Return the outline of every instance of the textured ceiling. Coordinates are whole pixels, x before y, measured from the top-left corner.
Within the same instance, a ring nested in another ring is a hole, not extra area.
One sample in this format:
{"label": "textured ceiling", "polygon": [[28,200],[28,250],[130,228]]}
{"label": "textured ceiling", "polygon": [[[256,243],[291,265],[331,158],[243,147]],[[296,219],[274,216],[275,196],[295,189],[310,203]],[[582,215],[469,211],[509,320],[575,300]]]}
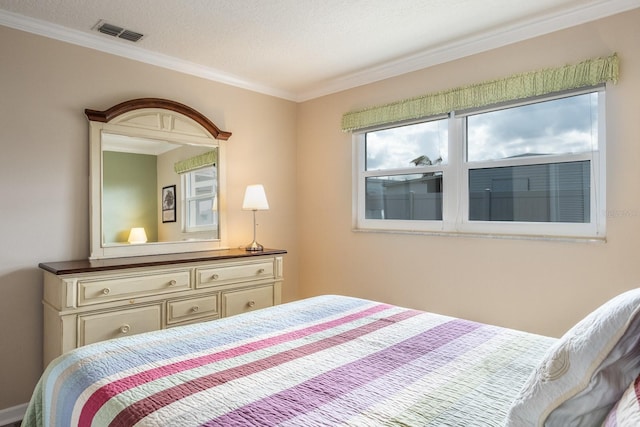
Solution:
{"label": "textured ceiling", "polygon": [[[277,96],[298,101],[309,99],[553,31],[640,6],[639,0],[301,0],[0,0],[0,24],[48,36]],[[107,36],[92,30],[99,20],[144,34],[141,40],[135,43]]]}

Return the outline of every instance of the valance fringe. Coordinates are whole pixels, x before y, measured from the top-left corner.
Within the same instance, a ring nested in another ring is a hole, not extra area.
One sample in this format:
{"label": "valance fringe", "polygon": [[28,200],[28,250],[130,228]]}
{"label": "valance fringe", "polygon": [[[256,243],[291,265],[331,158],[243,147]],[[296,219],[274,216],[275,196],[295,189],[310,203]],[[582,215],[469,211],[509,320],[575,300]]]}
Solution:
{"label": "valance fringe", "polygon": [[438,92],[344,114],[342,121],[342,131],[351,131],[414,119],[448,113],[452,111],[489,106],[493,104],[544,95],[567,90],[598,85],[610,81],[617,84],[619,72],[619,58],[615,52],[612,56],[587,60],[577,64],[517,74],[504,78]]}

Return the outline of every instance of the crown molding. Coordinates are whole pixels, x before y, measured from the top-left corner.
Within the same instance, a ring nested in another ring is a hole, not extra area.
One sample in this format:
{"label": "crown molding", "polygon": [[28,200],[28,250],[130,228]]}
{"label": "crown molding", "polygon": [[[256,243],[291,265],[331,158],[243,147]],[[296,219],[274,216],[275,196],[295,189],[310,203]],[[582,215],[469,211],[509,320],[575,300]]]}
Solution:
{"label": "crown molding", "polygon": [[640,0],[603,0],[596,3],[580,6],[561,14],[552,14],[497,30],[470,37],[456,42],[447,44],[375,66],[320,83],[313,89],[299,93],[296,102],[302,102],[386,79],[465,57],[575,26],[640,7]]}
{"label": "crown molding", "polygon": [[561,14],[552,14],[497,30],[474,36],[352,73],[320,82],[310,89],[294,93],[256,83],[219,70],[126,44],[115,43],[102,37],[0,9],[0,25],[20,30],[153,65],[252,91],[296,102],[302,102],[422,69],[560,30],[640,7],[640,0],[602,0],[597,2],[579,6]]}
{"label": "crown molding", "polygon": [[95,35],[72,29],[56,24],[10,12],[0,9],[0,25],[92,49],[187,74],[272,96],[294,101],[297,99],[295,94],[249,81],[216,69],[144,49],[131,45],[105,38],[97,34]]}

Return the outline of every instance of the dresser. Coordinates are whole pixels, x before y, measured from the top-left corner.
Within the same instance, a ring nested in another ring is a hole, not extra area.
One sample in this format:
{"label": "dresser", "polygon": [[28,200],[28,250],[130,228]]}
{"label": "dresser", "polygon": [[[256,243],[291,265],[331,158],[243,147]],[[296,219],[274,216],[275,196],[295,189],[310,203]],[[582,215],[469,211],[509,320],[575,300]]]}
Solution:
{"label": "dresser", "polygon": [[64,352],[88,344],[114,338],[231,316],[281,303],[281,288],[283,280],[283,250],[269,249],[259,252],[248,252],[241,248],[206,252],[145,256],[125,258],[40,263],[39,267],[44,270],[44,289],[43,293],[44,327],[43,360],[45,368],[51,360]]}

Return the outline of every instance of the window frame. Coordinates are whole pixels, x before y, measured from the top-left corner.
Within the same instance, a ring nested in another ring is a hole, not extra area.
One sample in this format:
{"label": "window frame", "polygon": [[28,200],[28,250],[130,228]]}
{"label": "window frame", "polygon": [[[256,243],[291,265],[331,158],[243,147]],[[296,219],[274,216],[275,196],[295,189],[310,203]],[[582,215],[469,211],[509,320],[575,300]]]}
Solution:
{"label": "window frame", "polygon": [[[211,224],[197,226],[192,224],[191,219],[191,210],[189,207],[191,201],[210,200],[213,206],[217,197],[219,183],[215,166],[216,165],[207,165],[202,167],[191,170],[182,174],[182,194],[184,195],[182,199],[183,225],[183,231],[186,233],[191,233],[214,230],[219,227],[217,222],[215,212],[213,215],[213,220]],[[212,168],[214,172],[213,185],[213,192],[204,195],[190,196],[190,190],[192,179],[192,174],[207,168]]]}
{"label": "window frame", "polygon": [[[400,232],[454,235],[458,234],[467,235],[542,238],[604,239],[606,234],[606,93],[603,85],[522,100],[476,109],[429,117],[382,126],[366,128],[353,133],[353,187],[354,194],[352,206],[354,231]],[[467,162],[466,116],[574,96],[596,92],[598,99],[598,137],[596,150],[573,154],[554,154],[506,159]],[[492,221],[469,220],[469,170],[491,167],[550,164],[590,160],[590,223],[552,222]],[[366,182],[367,177],[425,173],[442,172],[442,220],[397,220],[365,218]],[[366,171],[366,133],[370,132],[436,120],[448,118],[447,162],[435,165],[370,171]]]}

